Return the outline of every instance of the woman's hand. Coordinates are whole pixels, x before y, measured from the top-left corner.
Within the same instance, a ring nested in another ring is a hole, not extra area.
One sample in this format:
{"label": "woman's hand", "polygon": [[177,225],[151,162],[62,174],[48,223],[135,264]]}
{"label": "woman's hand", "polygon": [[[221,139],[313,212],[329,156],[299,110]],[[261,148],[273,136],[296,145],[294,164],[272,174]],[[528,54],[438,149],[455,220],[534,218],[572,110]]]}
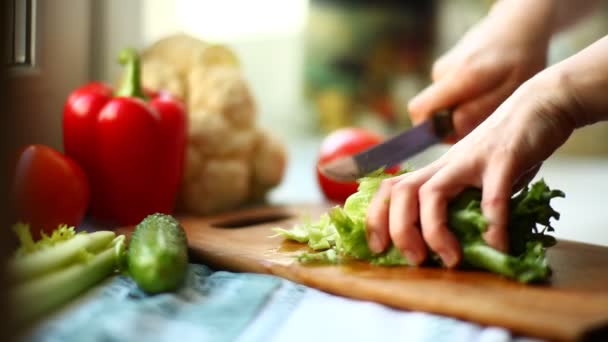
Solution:
{"label": "woman's hand", "polygon": [[427,246],[438,254],[448,267],[455,267],[461,259],[460,246],[453,234],[447,229],[447,206],[449,201],[467,187],[482,188],[482,209],[489,222],[488,230],[484,236],[489,245],[504,251],[508,248],[507,230],[508,204],[514,187],[520,179],[528,178],[535,173],[540,163],[548,157],[569,137],[576,124],[570,115],[575,107],[568,86],[559,72],[548,69],[524,84],[485,121],[468,135],[457,143],[443,156],[427,167],[384,181],[369,206],[367,217],[368,240],[371,249],[375,252],[383,251],[391,240],[404,254],[411,263],[420,264],[427,256]]}
{"label": "woman's hand", "polygon": [[419,264],[427,257],[427,246],[437,253],[448,267],[455,267],[461,259],[460,245],[447,227],[447,207],[449,201],[467,187],[482,188],[482,210],[489,223],[484,238],[489,245],[504,251],[508,249],[507,243],[508,205],[513,190],[522,180],[531,179],[540,164],[565,142],[575,128],[608,119],[608,96],[604,93],[608,86],[608,40],[607,35],[579,53],[541,72],[518,88],[491,116],[468,135],[453,146],[446,154],[430,165],[419,170],[386,180],[381,185],[369,206],[367,216],[367,229],[369,246],[375,253],[384,250],[391,240],[403,253],[411,263]]}
{"label": "woman's hand", "polygon": [[517,1],[501,1],[496,4],[488,16],[470,30],[453,49],[437,60],[433,67],[432,74],[433,84],[409,102],[409,110],[414,125],[427,118],[435,111],[450,108],[454,109],[454,124],[458,141],[471,131],[488,116],[523,83],[545,67],[549,40],[551,35],[552,9],[545,0],[522,4]]}

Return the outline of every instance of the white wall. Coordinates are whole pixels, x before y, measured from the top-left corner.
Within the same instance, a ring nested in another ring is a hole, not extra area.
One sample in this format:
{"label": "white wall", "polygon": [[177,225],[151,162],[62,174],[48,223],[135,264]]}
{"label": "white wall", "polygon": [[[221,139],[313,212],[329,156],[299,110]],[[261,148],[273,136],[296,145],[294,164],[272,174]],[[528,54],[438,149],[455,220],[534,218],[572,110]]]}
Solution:
{"label": "white wall", "polygon": [[167,35],[178,32],[186,32],[205,40],[223,43],[234,49],[239,57],[245,76],[249,80],[259,107],[259,123],[264,126],[285,127],[301,127],[307,124],[301,93],[303,54],[303,34],[308,4],[308,0],[261,0],[257,1],[239,0],[140,0],[130,1],[106,0],[97,2],[98,10],[97,22],[96,57],[93,64],[93,78],[115,82],[121,70],[114,57],[124,46],[144,47]]}

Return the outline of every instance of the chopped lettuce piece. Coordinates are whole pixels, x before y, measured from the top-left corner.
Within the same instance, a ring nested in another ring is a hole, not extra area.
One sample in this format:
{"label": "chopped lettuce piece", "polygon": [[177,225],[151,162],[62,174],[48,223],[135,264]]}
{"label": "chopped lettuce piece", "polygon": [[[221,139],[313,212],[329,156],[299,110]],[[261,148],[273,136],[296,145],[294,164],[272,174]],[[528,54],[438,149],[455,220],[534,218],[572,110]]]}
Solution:
{"label": "chopped lettuce piece", "polygon": [[333,224],[328,214],[323,214],[317,222],[313,222],[308,219],[303,223],[295,225],[294,227],[288,230],[280,228],[274,228],[273,230],[280,235],[292,240],[302,243],[307,243],[312,250],[321,250],[333,247],[336,243],[337,233]]}
{"label": "chopped lettuce piece", "polygon": [[297,257],[300,262],[307,263],[333,264],[339,263],[339,256],[334,249],[328,249],[320,252],[302,253]]}

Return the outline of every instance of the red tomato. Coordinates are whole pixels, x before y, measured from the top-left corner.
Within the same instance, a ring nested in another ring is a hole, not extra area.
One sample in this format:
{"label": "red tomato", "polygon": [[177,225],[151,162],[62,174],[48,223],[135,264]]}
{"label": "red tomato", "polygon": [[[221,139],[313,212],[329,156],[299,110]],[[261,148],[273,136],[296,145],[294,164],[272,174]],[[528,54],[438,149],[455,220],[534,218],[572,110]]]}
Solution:
{"label": "red tomato", "polygon": [[35,236],[42,230],[49,234],[60,224],[74,226],[80,223],[84,216],[89,202],[89,185],[84,172],[76,162],[54,149],[43,145],[28,145],[20,151],[16,165],[12,188],[13,198],[17,216],[17,220],[30,224],[31,229]]}
{"label": "red tomato", "polygon": [[[322,174],[319,170],[319,166],[325,163],[343,156],[353,155],[366,149],[383,141],[383,137],[372,131],[360,128],[344,128],[335,131],[328,135],[323,141],[320,149],[319,158],[317,162],[317,178],[320,186],[326,198],[332,201],[341,203],[345,201],[347,197],[356,192],[358,185],[357,181],[347,182],[342,182],[331,179]],[[385,171],[393,173],[399,170],[398,166],[392,167]]]}

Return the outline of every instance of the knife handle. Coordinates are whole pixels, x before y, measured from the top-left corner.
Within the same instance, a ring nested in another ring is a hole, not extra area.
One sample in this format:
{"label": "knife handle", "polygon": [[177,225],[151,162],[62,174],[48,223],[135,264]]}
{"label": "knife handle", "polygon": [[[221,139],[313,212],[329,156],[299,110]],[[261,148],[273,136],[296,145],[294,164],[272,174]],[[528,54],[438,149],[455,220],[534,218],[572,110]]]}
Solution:
{"label": "knife handle", "polygon": [[437,136],[442,139],[448,137],[454,133],[454,127],[452,117],[452,109],[446,109],[434,113],[432,117],[433,125],[434,130]]}

